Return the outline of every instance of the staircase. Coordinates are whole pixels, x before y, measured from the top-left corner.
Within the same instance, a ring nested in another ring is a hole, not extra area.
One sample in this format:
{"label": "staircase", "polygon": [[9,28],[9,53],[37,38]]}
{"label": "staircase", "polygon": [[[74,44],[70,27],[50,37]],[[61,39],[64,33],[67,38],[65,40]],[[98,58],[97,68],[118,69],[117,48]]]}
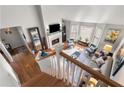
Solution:
{"label": "staircase", "polygon": [[38,75],[27,82],[22,85],[22,87],[68,87],[71,85],[68,85],[61,80],[51,76],[45,73],[40,73],[42,74]]}
{"label": "staircase", "polygon": [[62,80],[57,78],[55,75],[56,74],[52,75],[48,74],[43,72],[44,71],[41,71],[38,65],[35,61],[31,54],[30,53],[26,54],[25,53],[22,53],[18,54],[14,56],[13,57],[13,58],[15,62],[10,62],[10,64],[15,71],[16,72],[21,84],[21,87],[67,87],[71,86],[66,84],[68,83],[63,82]]}
{"label": "staircase", "polygon": [[[78,60],[74,59],[63,52],[62,52],[60,53],[61,57],[60,61],[55,60],[53,55],[53,58],[51,58],[51,65],[49,69],[49,72],[51,73],[45,73],[45,71],[43,70],[36,75],[35,75],[31,73],[35,73],[33,67],[34,69],[34,64],[32,64],[30,67],[30,62],[27,66],[27,64],[20,67],[21,65],[16,65],[14,61],[11,65],[15,70],[16,72],[20,73],[21,78],[25,77],[25,75],[27,79],[22,83],[21,84],[22,87],[68,87],[72,86],[79,87],[82,82],[82,80],[84,80],[86,81],[85,84],[82,85],[86,87],[88,86],[88,82],[90,83],[92,82],[89,82],[91,77],[95,79],[98,81],[98,85],[95,85],[95,87],[100,87],[101,85],[105,85],[106,87],[110,86],[114,87],[118,87],[123,86],[114,81],[109,78],[106,77],[102,74],[97,71],[96,71],[84,64],[79,62]],[[84,71],[88,73],[89,73],[89,76],[86,80],[86,78],[82,76],[82,74]],[[23,62],[25,63],[30,60],[28,59],[24,60],[24,58],[21,62],[21,63]],[[77,72],[77,67],[78,69],[78,75],[74,73]],[[28,72],[31,71],[30,73]],[[35,62],[31,62],[33,63]],[[61,62],[61,66],[60,64]],[[25,71],[22,71],[23,70]]]}

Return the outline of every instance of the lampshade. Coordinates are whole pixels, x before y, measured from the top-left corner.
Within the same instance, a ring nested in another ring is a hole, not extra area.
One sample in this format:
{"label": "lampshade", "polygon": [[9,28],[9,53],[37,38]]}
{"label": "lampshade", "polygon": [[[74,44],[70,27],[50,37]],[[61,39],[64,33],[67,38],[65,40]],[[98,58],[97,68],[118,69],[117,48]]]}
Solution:
{"label": "lampshade", "polygon": [[122,50],[121,48],[121,52],[120,55],[123,56],[124,56],[124,47]]}
{"label": "lampshade", "polygon": [[98,82],[96,79],[91,77],[89,81],[88,80],[88,85],[91,87],[97,86],[96,85]]}
{"label": "lampshade", "polygon": [[109,45],[106,44],[103,49],[104,49],[105,52],[111,52],[112,51],[112,47],[113,46]]}

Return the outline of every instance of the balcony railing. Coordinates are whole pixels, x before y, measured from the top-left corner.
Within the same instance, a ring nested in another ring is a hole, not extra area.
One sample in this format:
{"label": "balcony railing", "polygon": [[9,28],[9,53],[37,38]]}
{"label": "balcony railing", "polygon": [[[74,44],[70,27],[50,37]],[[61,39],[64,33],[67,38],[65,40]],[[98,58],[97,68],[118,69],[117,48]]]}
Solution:
{"label": "balcony railing", "polygon": [[[42,67],[40,67],[42,72],[44,72],[58,79],[60,79],[64,81],[67,85],[76,86],[74,87],[82,86],[86,87],[90,86],[101,87],[101,86],[108,87],[121,87],[123,86],[118,83],[114,81],[108,77],[107,77],[101,73],[97,70],[95,70],[87,65],[82,63],[78,60],[73,58],[65,53],[66,52],[61,51],[60,54],[55,54],[51,56],[46,59],[43,59],[48,62],[43,62],[43,60],[40,62],[44,64],[38,64]],[[47,64],[47,67],[44,66]]]}
{"label": "balcony railing", "polygon": [[[73,86],[80,86],[81,82],[83,83],[82,79],[83,80],[84,78],[85,84],[84,82],[84,86],[91,86],[89,85],[91,77],[95,79],[95,80],[97,80],[92,82],[96,82],[98,83],[94,86],[110,86],[115,87],[119,87],[123,86],[114,81],[109,78],[108,78],[102,74],[100,72],[96,71],[90,67],[82,63],[75,59],[63,52],[60,53],[60,54],[63,58],[64,62],[63,60],[63,80],[68,82],[66,83],[69,84],[69,83]],[[88,75],[89,73],[89,78],[86,74],[87,78],[82,75],[83,72],[87,73]],[[77,78],[75,74],[74,76],[74,74],[76,70],[77,67],[78,69],[78,74]],[[76,84],[74,84],[74,80],[76,79],[77,80]],[[67,77],[65,74],[67,71]],[[64,68],[66,65],[66,69]],[[70,78],[71,76],[71,80],[70,82]],[[72,66],[73,64],[73,68]],[[71,73],[73,74],[70,74]]]}

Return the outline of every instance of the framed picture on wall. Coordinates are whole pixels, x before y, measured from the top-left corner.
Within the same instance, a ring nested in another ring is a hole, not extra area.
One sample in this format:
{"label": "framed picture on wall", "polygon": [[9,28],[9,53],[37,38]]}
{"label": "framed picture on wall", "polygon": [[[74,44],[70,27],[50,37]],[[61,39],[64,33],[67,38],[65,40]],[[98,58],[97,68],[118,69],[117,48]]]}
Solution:
{"label": "framed picture on wall", "polygon": [[114,29],[110,28],[110,30],[109,28],[105,37],[105,40],[106,42],[115,43],[115,42],[117,39],[119,35],[120,31],[119,29]]}

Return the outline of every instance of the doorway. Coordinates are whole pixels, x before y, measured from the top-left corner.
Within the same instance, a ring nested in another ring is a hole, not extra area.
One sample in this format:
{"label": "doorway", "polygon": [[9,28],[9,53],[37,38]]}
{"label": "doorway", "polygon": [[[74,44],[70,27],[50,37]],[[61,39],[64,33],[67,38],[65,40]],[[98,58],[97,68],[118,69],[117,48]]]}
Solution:
{"label": "doorway", "polygon": [[27,52],[28,50],[26,43],[26,40],[24,40],[24,36],[21,35],[24,35],[22,31],[21,32],[21,27],[19,26],[15,26],[17,27],[9,27],[1,29],[0,30],[0,36],[1,40],[5,47],[12,56],[13,56],[19,53],[23,52]]}

